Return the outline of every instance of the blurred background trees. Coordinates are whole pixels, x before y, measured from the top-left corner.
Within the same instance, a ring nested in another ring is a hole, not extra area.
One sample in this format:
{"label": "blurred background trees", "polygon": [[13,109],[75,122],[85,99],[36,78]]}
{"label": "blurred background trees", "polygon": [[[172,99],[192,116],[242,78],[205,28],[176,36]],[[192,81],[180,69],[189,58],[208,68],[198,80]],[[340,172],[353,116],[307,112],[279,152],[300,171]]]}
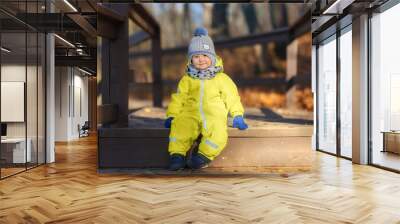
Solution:
{"label": "blurred background trees", "polygon": [[[161,44],[164,51],[175,49],[175,51],[163,55],[162,62],[162,76],[165,81],[164,90],[165,96],[169,97],[171,93],[175,91],[177,81],[182,77],[187,61],[187,48],[195,28],[201,26],[207,28],[211,37],[215,41],[220,41],[262,34],[289,27],[305,15],[307,8],[305,4],[234,3],[218,4],[214,3],[147,3],[143,5],[152,13],[154,18],[159,22],[161,29]],[[286,107],[286,85],[273,82],[258,84],[250,80],[286,79],[287,75],[288,58],[287,53],[289,44],[283,43],[270,42],[265,44],[256,44],[231,48],[216,48],[217,54],[223,58],[225,72],[233,78],[239,87],[243,103],[250,107],[263,107],[282,108]],[[141,53],[150,51],[151,47],[150,40],[131,47],[131,65],[136,83],[146,83],[151,82],[151,58]],[[304,65],[294,65],[303,68],[302,72],[308,74],[311,80],[311,35],[306,33],[299,43],[299,53],[304,60],[298,60]],[[294,94],[299,96],[299,104],[302,109],[312,111],[312,106],[303,102],[312,102],[311,85]],[[151,95],[146,94],[146,86],[137,86],[133,89],[132,96],[151,99]],[[132,35],[141,29],[132,23],[131,28]]]}

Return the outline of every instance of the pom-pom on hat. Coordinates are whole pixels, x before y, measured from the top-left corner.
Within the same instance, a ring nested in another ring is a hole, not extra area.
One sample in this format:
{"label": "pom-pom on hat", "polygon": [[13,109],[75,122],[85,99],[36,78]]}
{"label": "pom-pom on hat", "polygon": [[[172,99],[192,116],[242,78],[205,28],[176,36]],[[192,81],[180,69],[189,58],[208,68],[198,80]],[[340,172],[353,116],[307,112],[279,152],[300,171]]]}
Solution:
{"label": "pom-pom on hat", "polygon": [[193,34],[193,37],[188,48],[188,58],[190,62],[191,60],[193,55],[200,54],[204,54],[208,56],[211,60],[212,61],[212,65],[214,66],[216,62],[216,55],[214,47],[214,44],[212,40],[208,35],[208,33],[207,29],[200,27],[195,30]]}
{"label": "pom-pom on hat", "polygon": [[193,36],[208,36],[208,31],[204,28],[202,27],[198,27],[200,28],[197,28],[194,32]]}

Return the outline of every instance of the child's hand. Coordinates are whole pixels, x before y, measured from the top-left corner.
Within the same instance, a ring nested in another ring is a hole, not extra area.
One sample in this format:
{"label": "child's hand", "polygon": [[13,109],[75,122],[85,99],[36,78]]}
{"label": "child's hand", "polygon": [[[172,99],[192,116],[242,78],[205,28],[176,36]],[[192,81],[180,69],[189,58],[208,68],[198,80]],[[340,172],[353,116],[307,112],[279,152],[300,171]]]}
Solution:
{"label": "child's hand", "polygon": [[234,117],[233,123],[233,127],[236,128],[241,129],[239,130],[244,130],[248,128],[248,126],[245,122],[242,116],[238,116]]}
{"label": "child's hand", "polygon": [[171,122],[172,124],[173,117],[171,117],[167,118],[164,122],[164,124],[165,128],[170,128],[171,126]]}

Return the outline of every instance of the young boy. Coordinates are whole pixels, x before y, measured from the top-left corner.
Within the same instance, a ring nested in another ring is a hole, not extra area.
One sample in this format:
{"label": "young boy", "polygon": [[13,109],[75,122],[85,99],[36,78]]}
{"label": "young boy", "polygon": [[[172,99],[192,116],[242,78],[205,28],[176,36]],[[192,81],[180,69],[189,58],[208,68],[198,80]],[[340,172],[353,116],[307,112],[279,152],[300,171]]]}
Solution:
{"label": "young boy", "polygon": [[167,110],[167,118],[164,124],[166,128],[171,128],[169,140],[170,170],[178,170],[182,169],[186,166],[185,155],[201,133],[202,137],[198,152],[192,155],[191,159],[186,164],[193,169],[198,169],[206,167],[223,150],[226,145],[228,137],[227,130],[227,117],[229,112],[233,120],[233,127],[243,130],[247,129],[248,127],[243,118],[244,109],[241,103],[239,94],[236,86],[229,76],[223,73],[223,67],[222,60],[215,53],[213,42],[204,28],[197,28],[195,32],[188,49],[188,62],[186,73],[179,82],[177,93],[172,94],[172,99]]}

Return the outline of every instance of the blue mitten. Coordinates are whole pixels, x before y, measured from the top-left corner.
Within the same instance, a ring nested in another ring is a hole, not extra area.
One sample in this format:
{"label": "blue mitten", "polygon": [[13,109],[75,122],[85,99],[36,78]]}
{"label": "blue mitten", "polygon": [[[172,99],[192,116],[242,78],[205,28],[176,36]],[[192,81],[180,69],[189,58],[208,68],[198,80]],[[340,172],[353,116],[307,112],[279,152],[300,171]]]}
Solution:
{"label": "blue mitten", "polygon": [[164,127],[166,128],[170,128],[171,126],[171,122],[172,124],[173,117],[168,117],[164,122]]}
{"label": "blue mitten", "polygon": [[235,118],[234,116],[233,123],[233,127],[236,128],[241,129],[239,130],[244,130],[248,128],[248,126],[245,122],[242,116],[236,116]]}

